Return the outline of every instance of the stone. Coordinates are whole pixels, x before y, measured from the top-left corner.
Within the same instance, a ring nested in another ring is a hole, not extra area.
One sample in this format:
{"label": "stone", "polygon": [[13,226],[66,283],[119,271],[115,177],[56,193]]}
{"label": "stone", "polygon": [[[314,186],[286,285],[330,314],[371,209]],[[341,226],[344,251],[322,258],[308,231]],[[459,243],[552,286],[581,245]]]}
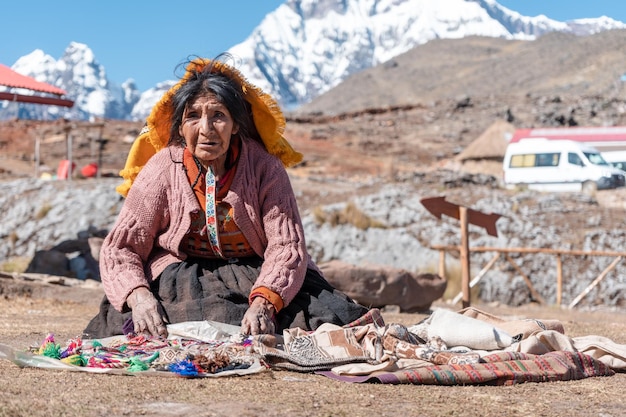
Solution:
{"label": "stone", "polygon": [[359,303],[368,307],[382,308],[389,305],[399,306],[401,312],[411,313],[428,311],[433,302],[443,296],[447,286],[447,281],[438,275],[430,273],[413,273],[404,269],[373,265],[358,266],[341,261],[335,260],[319,265],[329,283]]}

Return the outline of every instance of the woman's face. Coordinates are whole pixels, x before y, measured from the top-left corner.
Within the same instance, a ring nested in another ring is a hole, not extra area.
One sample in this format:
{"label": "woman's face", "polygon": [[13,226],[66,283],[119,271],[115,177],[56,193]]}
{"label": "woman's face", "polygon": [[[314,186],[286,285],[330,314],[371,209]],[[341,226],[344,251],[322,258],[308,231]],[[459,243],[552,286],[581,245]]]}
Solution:
{"label": "woman's face", "polygon": [[184,138],[189,149],[206,169],[211,164],[218,174],[222,174],[225,167],[226,156],[230,145],[231,135],[238,133],[238,127],[234,122],[227,108],[217,100],[216,95],[208,94],[196,98],[188,104],[184,112],[179,130],[180,135]]}

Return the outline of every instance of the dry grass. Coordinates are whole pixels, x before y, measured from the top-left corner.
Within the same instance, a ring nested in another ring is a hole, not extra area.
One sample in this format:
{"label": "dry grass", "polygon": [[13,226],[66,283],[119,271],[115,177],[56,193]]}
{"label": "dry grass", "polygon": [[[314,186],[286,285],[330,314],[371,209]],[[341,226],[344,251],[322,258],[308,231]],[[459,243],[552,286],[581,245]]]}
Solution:
{"label": "dry grass", "polygon": [[0,263],[0,271],[10,273],[16,272],[19,273],[25,272],[31,260],[31,257],[12,257]]}
{"label": "dry grass", "polygon": [[40,220],[44,218],[45,218],[48,213],[52,208],[52,206],[50,204],[46,203],[40,207],[35,215],[35,219]]}
{"label": "dry grass", "polygon": [[367,215],[357,208],[353,202],[349,202],[340,210],[336,210],[326,211],[321,207],[318,206],[313,209],[313,214],[315,221],[319,224],[329,223],[333,227],[348,224],[353,226],[361,230],[366,230],[370,228],[386,228],[385,224]]}

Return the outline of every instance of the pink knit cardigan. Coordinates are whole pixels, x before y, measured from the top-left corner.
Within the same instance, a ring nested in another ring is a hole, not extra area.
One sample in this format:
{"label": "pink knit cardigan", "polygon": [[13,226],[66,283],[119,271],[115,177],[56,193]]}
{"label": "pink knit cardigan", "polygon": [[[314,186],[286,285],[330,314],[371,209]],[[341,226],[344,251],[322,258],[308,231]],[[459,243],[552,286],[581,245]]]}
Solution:
{"label": "pink knit cardigan", "polygon": [[[100,271],[104,290],[111,304],[120,311],[125,307],[126,298],[137,287],[146,287],[169,265],[183,260],[188,256],[180,250],[181,242],[191,225],[191,213],[202,209],[190,186],[182,163],[184,150],[179,147],[167,147],[154,155],[140,172],[129,192],[115,224],[103,243],[100,256]],[[234,220],[256,253],[264,259],[260,274],[253,288],[266,287],[281,296],[285,306],[291,302],[301,287],[308,266],[319,271],[307,253],[302,225],[296,201],[288,175],[280,160],[269,154],[259,143],[244,139],[235,176],[225,200],[234,208]]]}

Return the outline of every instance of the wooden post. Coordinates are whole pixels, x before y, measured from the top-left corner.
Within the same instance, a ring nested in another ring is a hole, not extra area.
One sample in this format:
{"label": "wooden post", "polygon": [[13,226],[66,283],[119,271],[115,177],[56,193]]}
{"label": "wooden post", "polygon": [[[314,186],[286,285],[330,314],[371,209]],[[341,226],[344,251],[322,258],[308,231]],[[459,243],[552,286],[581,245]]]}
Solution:
{"label": "wooden post", "polygon": [[[502,216],[493,212],[489,214],[477,211],[445,201],[445,197],[423,198],[420,201],[429,212],[441,219],[442,214],[452,217],[460,221],[461,235],[461,240],[459,248],[461,265],[461,283],[463,299],[463,307],[469,307],[471,302],[470,289],[471,285],[470,280],[470,261],[469,242],[468,225],[471,224],[484,228],[490,236],[497,237],[496,221]],[[440,256],[440,263],[442,258]]]}
{"label": "wooden post", "polygon": [[[35,178],[39,178],[40,172],[39,173],[40,165],[40,149],[41,137],[38,135],[35,140],[35,170]],[[43,137],[43,132],[42,135]]]}
{"label": "wooden post", "polygon": [[468,225],[468,212],[466,207],[459,206],[459,217],[461,229],[460,256],[462,275],[461,285],[463,294],[462,307],[465,308],[469,307],[471,303],[470,296],[470,259],[469,248]]}
{"label": "wooden post", "polygon": [[446,270],[445,259],[446,251],[444,250],[439,250],[439,262],[438,273],[440,277],[445,278],[446,278]]}
{"label": "wooden post", "polygon": [[98,142],[98,150],[97,167],[96,176],[98,179],[101,178],[102,167],[103,155],[103,143],[101,139],[99,139]]}
{"label": "wooden post", "polygon": [[96,139],[94,139],[92,131],[91,131],[88,126],[86,129],[86,133],[85,134],[89,141],[90,153],[90,159],[93,161],[96,157],[96,148],[98,144]]}
{"label": "wooden post", "polygon": [[557,285],[556,300],[556,304],[557,306],[561,306],[562,300],[562,291],[563,279],[562,262],[562,258],[560,254],[558,254],[556,258],[557,262]]}
{"label": "wooden post", "polygon": [[72,147],[73,147],[72,142],[72,136],[69,129],[68,129],[66,139],[67,137],[67,151],[68,169],[67,180],[71,181],[72,179],[73,174]]}

